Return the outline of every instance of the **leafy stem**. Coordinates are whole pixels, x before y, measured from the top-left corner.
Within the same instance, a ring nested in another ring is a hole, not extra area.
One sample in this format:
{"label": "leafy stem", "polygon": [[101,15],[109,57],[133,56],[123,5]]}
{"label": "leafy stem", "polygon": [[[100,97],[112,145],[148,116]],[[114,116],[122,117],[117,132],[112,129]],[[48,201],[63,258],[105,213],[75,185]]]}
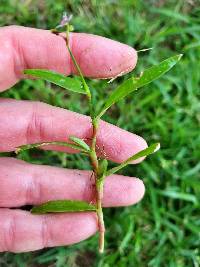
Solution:
{"label": "leafy stem", "polygon": [[92,135],[91,146],[89,154],[90,159],[94,174],[95,179],[96,191],[96,210],[98,219],[99,231],[99,252],[103,254],[104,248],[104,237],[105,229],[103,216],[102,205],[103,194],[104,180],[103,176],[99,175],[100,174],[99,167],[99,163],[96,151],[96,145],[97,135],[99,124],[99,118],[95,118],[94,116],[94,112],[92,102],[92,95],[90,90],[86,82],[80,67],[75,58],[70,48],[69,43],[69,35],[70,27],[68,23],[66,33],[66,45],[72,60],[81,78],[82,83],[86,93],[89,104],[90,114],[92,126]]}
{"label": "leafy stem", "polygon": [[56,200],[47,202],[33,208],[31,213],[40,214],[51,212],[80,212],[87,211],[96,212],[98,220],[99,230],[99,250],[102,254],[104,250],[104,238],[105,230],[102,206],[104,183],[106,177],[115,173],[135,161],[156,152],[160,148],[160,144],[156,143],[151,145],[145,149],[133,155],[117,166],[108,170],[108,161],[105,159],[99,159],[97,155],[96,146],[100,119],[109,108],[114,104],[127,96],[133,92],[157,79],[172,68],[180,59],[182,55],[173,56],[165,60],[158,64],[146,69],[140,77],[132,77],[125,81],[115,89],[105,101],[100,110],[96,113],[93,101],[93,96],[89,87],[86,82],[85,78],[77,61],[70,48],[69,35],[72,27],[69,23],[71,17],[65,14],[60,24],[51,32],[57,35],[60,33],[57,29],[63,27],[66,29],[66,36],[62,36],[65,40],[68,51],[76,69],[80,79],[67,77],[62,74],[47,70],[32,69],[23,71],[24,73],[53,83],[65,89],[78,93],[85,94],[87,97],[92,128],[91,144],[89,145],[83,140],[74,136],[69,137],[70,142],[47,142],[24,145],[16,149],[16,153],[25,150],[42,147],[48,145],[55,145],[73,148],[74,149],[89,157],[95,179],[96,197],[95,205],[83,201],[67,200]]}

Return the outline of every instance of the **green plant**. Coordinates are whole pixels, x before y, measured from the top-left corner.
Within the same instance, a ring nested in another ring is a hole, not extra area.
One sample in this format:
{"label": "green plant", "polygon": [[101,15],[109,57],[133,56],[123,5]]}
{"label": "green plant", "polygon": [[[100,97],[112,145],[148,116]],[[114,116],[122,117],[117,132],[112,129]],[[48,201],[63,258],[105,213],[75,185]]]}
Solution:
{"label": "green plant", "polygon": [[37,78],[44,79],[73,92],[85,94],[87,98],[90,112],[91,123],[93,128],[93,133],[90,146],[85,141],[74,136],[71,136],[69,142],[46,142],[21,146],[16,149],[16,153],[33,148],[49,145],[49,144],[54,145],[67,146],[79,151],[84,155],[89,157],[95,178],[96,192],[96,204],[90,204],[84,201],[64,200],[57,200],[48,202],[35,207],[32,209],[32,213],[41,214],[51,212],[73,212],[92,211],[97,213],[100,234],[99,241],[99,251],[103,253],[104,247],[104,236],[105,230],[102,207],[103,190],[104,182],[106,177],[115,173],[129,164],[133,161],[149,155],[157,151],[160,147],[159,143],[154,144],[132,156],[117,166],[111,169],[108,169],[108,163],[107,159],[99,159],[97,155],[96,146],[96,140],[100,119],[111,106],[131,93],[141,87],[155,80],[171,69],[180,59],[182,55],[173,56],[154,66],[144,71],[140,77],[132,77],[124,82],[114,90],[99,110],[96,110],[93,101],[93,96],[91,91],[84,78],[81,70],[69,46],[69,33],[72,29],[72,27],[69,23],[70,18],[65,15],[61,23],[57,28],[52,30],[52,33],[59,35],[58,28],[66,27],[66,35],[65,40],[68,51],[80,77],[80,79],[67,77],[58,73],[46,70],[33,69],[24,71],[25,74],[31,75]]}

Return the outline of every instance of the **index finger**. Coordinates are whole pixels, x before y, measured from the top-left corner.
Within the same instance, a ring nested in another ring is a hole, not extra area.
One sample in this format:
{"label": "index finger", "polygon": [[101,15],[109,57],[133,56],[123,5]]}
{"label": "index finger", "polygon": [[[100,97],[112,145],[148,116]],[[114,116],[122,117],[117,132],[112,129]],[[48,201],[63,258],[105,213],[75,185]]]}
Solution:
{"label": "index finger", "polygon": [[[70,56],[66,48],[65,40],[60,36],[53,34],[49,31],[45,30],[15,26],[8,26],[0,29],[0,59],[1,63],[0,68],[0,91],[5,90],[12,86],[23,77],[23,70],[29,68],[50,69],[68,75],[76,72],[71,60]],[[70,33],[70,45],[73,53],[84,75],[85,76],[95,78],[111,78],[123,73],[129,72],[135,67],[137,60],[137,54],[135,50],[129,46],[103,37],[90,34],[80,33]]]}

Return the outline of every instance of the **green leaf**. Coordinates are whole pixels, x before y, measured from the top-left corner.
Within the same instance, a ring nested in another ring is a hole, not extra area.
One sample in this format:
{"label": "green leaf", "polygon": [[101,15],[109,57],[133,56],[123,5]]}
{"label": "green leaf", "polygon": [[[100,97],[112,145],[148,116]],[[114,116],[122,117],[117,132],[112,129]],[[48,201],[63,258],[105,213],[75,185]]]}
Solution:
{"label": "green leaf", "polygon": [[54,141],[56,142],[47,142],[31,144],[23,145],[19,147],[16,148],[15,153],[17,154],[23,151],[35,148],[38,148],[44,146],[51,145],[55,145],[68,147],[84,152],[86,151],[82,149],[83,148],[77,145],[65,142],[58,142]]}
{"label": "green leaf", "polygon": [[31,209],[31,213],[36,214],[54,213],[69,212],[73,212],[92,211],[96,211],[96,207],[93,205],[83,201],[69,200],[57,200],[53,201],[50,201],[40,205],[36,206]]}
{"label": "green leaf", "polygon": [[182,56],[182,54],[181,54],[169,58],[163,61],[159,64],[152,67],[144,71],[140,77],[136,78],[133,77],[129,79],[124,82],[118,87],[113,91],[106,101],[102,109],[97,116],[99,118],[105,113],[108,108],[131,93],[141,87],[148,84],[162,76],[162,75],[168,71],[179,61]]}
{"label": "green leaf", "polygon": [[85,90],[82,85],[82,84],[77,78],[73,78],[67,77],[65,75],[52,71],[41,69],[26,69],[23,74],[27,74],[37,78],[43,79],[59,86],[68,90],[79,93],[86,94]]}
{"label": "green leaf", "polygon": [[85,150],[85,151],[90,152],[90,147],[86,144],[88,143],[85,143],[82,139],[72,136],[70,136],[69,139]]}
{"label": "green leaf", "polygon": [[116,167],[113,168],[109,170],[106,174],[106,176],[108,176],[115,173],[121,169],[125,167],[132,162],[132,161],[137,160],[145,156],[147,156],[154,153],[160,149],[160,143],[156,143],[149,146],[149,147],[135,154],[129,158],[121,164]]}

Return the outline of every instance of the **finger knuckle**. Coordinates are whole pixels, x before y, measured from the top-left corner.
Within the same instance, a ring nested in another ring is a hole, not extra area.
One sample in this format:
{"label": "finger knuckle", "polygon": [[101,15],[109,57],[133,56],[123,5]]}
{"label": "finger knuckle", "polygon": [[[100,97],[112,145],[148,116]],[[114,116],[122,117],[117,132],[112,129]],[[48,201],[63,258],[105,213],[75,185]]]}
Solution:
{"label": "finger knuckle", "polygon": [[3,239],[1,243],[0,241],[0,250],[1,252],[6,251],[14,252],[16,249],[17,240],[16,236],[17,224],[17,218],[14,214],[9,216],[7,216],[9,217],[5,220],[1,229],[2,235],[3,233]]}
{"label": "finger knuckle", "polygon": [[49,246],[50,246],[51,240],[51,233],[49,225],[49,221],[51,220],[50,216],[47,217],[45,214],[42,218],[41,238],[42,242],[42,247],[45,248]]}
{"label": "finger knuckle", "polygon": [[29,204],[39,204],[41,201],[43,195],[42,190],[42,185],[40,179],[39,172],[38,174],[37,169],[35,169],[32,174],[28,183],[27,182],[26,193],[26,203]]}
{"label": "finger knuckle", "polygon": [[35,142],[41,142],[47,138],[48,138],[48,132],[49,126],[50,128],[52,124],[51,121],[52,121],[51,114],[48,115],[48,119],[47,120],[47,116],[43,114],[42,109],[42,103],[38,102],[33,102],[32,105],[32,109],[30,113],[30,118],[29,116],[28,122],[26,128],[26,134],[25,132],[27,143],[32,143],[36,141],[34,140],[38,140]]}

